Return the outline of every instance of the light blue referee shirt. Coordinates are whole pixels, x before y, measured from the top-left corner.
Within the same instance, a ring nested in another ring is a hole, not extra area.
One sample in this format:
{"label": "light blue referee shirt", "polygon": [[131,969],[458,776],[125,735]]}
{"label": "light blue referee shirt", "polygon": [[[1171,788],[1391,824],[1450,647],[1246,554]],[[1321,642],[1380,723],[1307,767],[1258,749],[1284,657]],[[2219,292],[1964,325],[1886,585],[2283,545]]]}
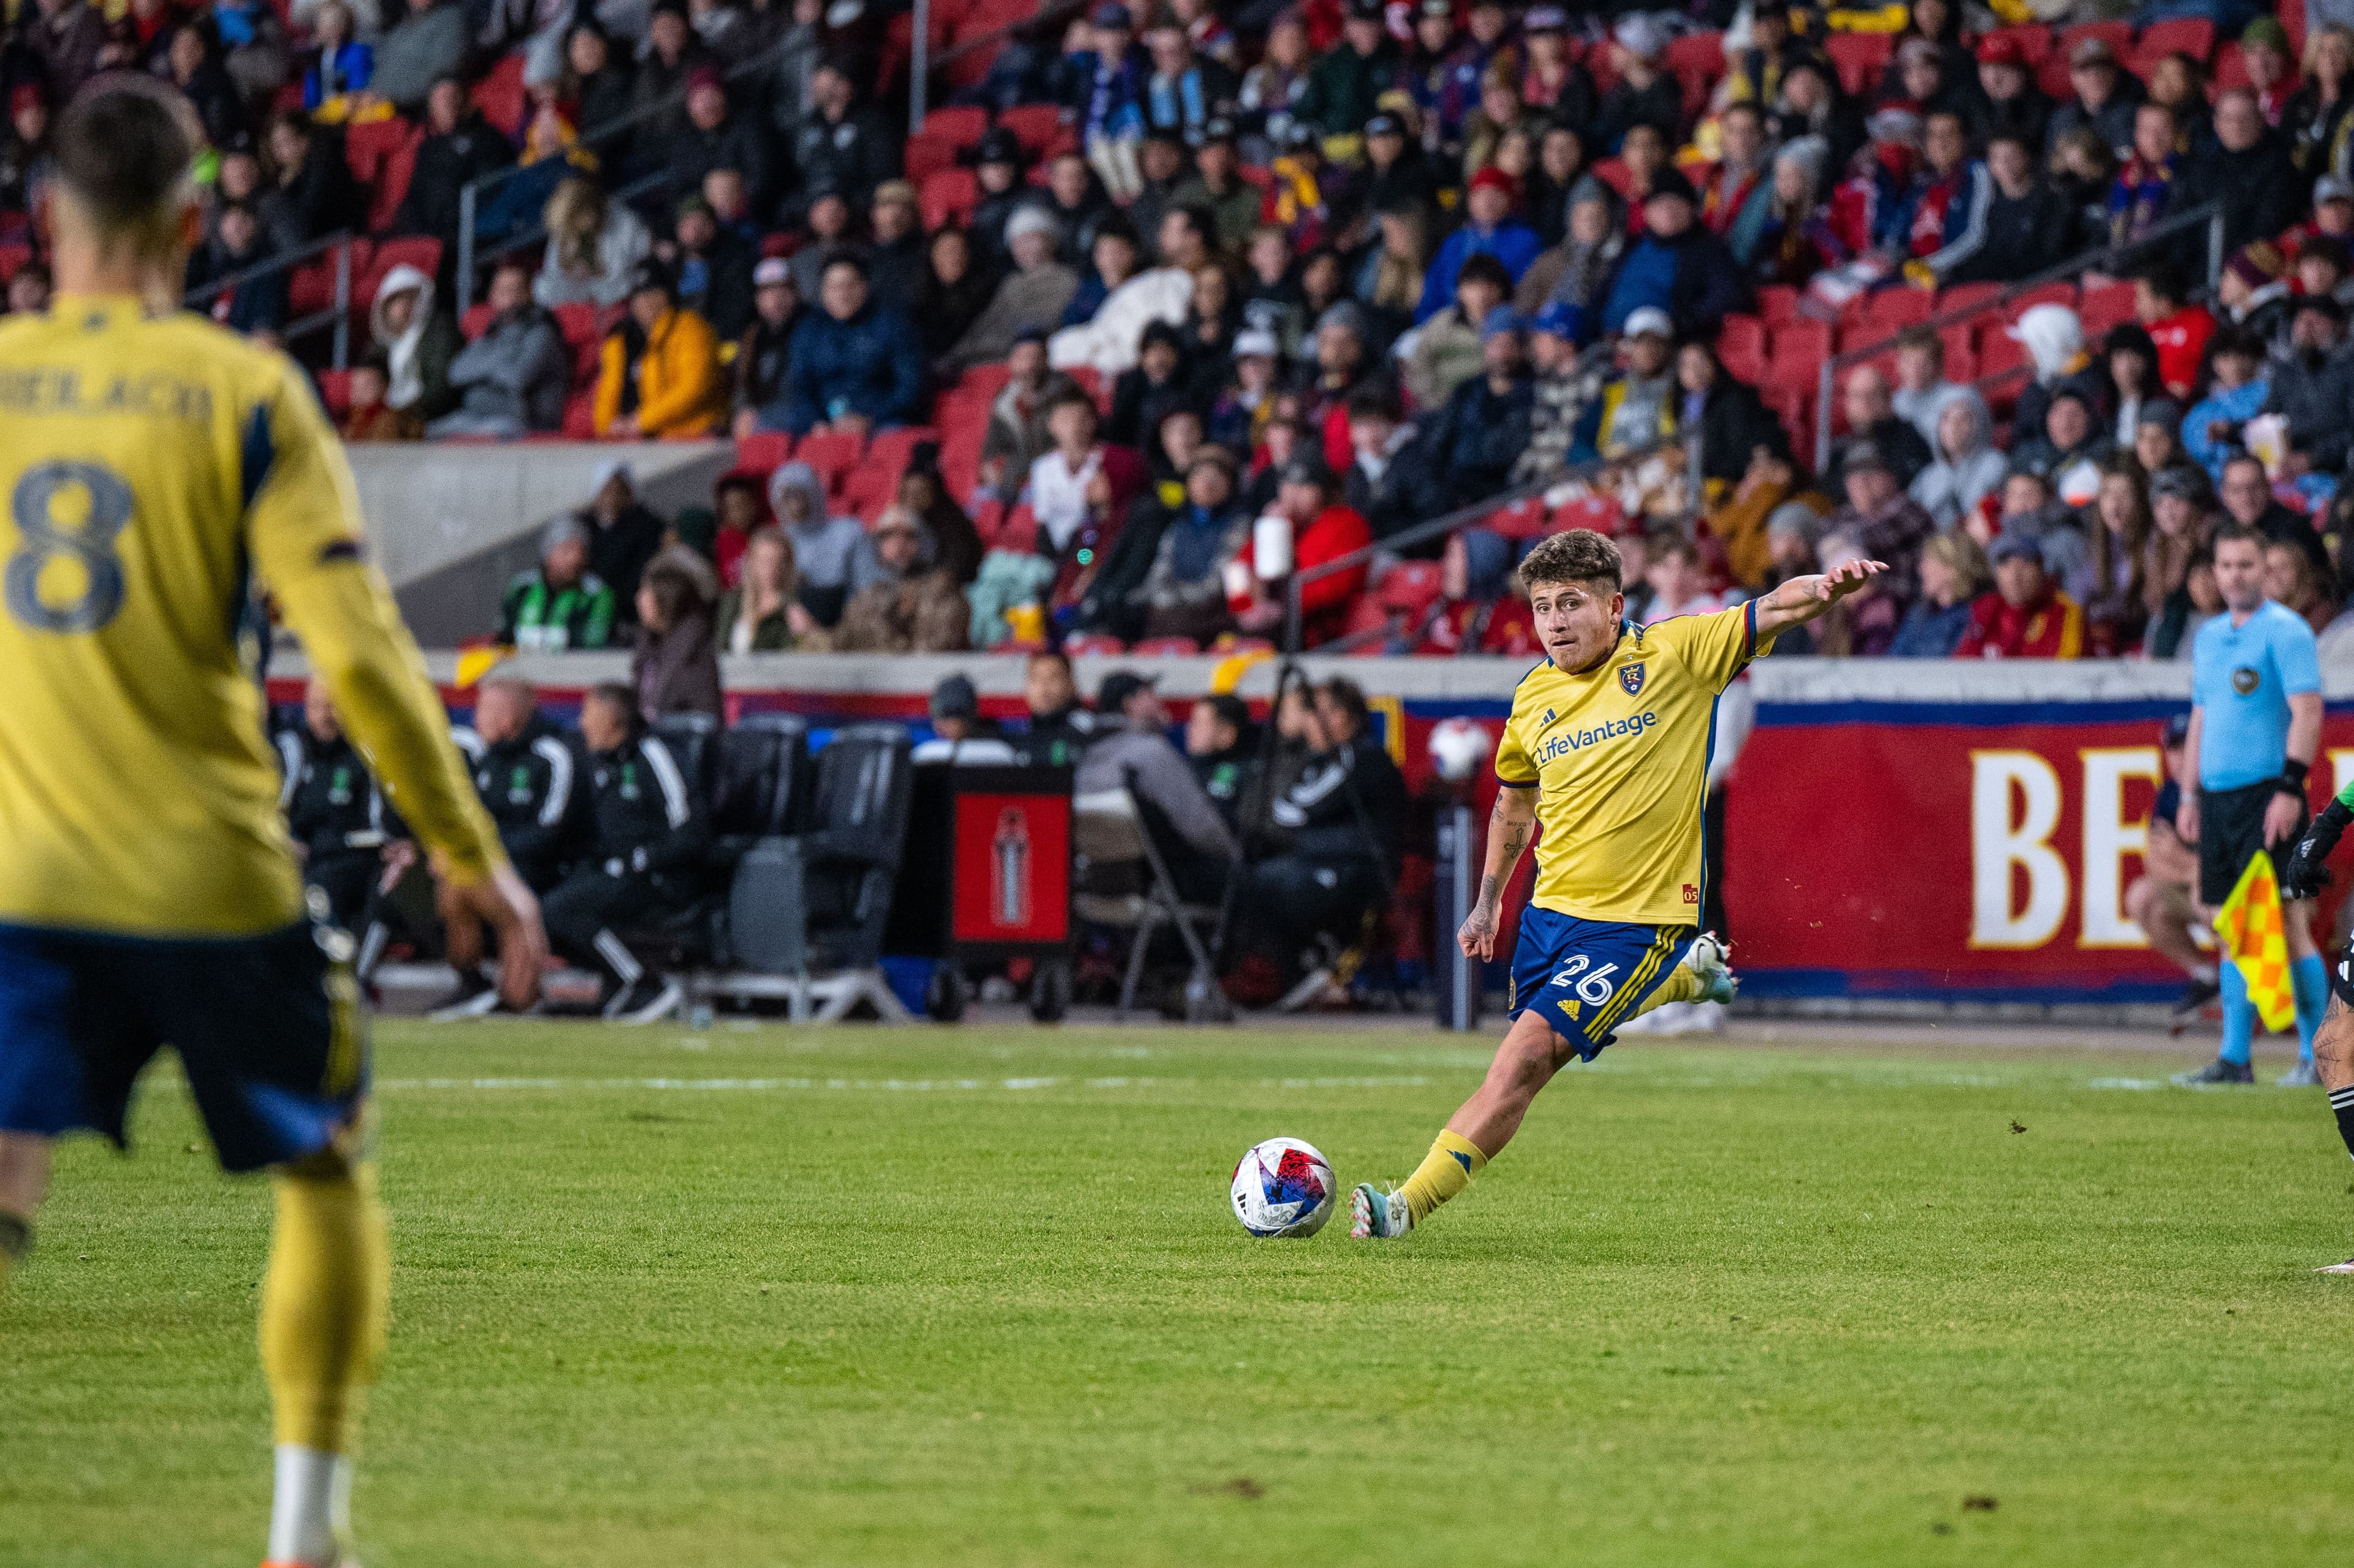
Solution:
{"label": "light blue referee shirt", "polygon": [[2291,717],[2288,696],[2320,690],[2316,637],[2302,617],[2268,599],[2239,626],[2229,612],[2211,617],[2199,630],[2193,646],[2193,699],[2202,711],[2199,777],[2201,787],[2214,791],[2242,788],[2276,778],[2282,773]]}

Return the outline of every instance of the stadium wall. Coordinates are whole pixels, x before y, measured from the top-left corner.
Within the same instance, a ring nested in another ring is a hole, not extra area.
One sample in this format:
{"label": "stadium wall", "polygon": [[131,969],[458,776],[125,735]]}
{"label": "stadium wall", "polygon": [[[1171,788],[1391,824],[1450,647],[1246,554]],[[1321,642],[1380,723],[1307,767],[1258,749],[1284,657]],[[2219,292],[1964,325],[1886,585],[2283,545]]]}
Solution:
{"label": "stadium wall", "polygon": [[[2131,662],[2061,663],[1767,659],[1745,679],[1755,719],[1727,787],[1725,895],[1747,998],[1789,1008],[1878,1011],[1954,1005],[1969,1012],[2061,1006],[2125,1010],[2171,1000],[2181,980],[2123,916],[2122,895],[2137,875],[2158,779],[2158,727],[2190,701],[2187,664]],[[1021,715],[1020,656],[868,657],[768,654],[723,662],[734,711],[788,710],[816,721],[896,717],[920,727],[928,690],[952,671],[971,675],[991,717]],[[1490,659],[1309,659],[1310,673],[1342,673],[1364,685],[1401,764],[1418,789],[1433,787],[1426,748],[1431,726],[1457,717],[1499,731],[1524,665]],[[1080,659],[1082,691],[1115,666],[1150,665],[1173,704],[1226,688],[1263,704],[1274,690],[1275,664],[1207,659]],[[2324,670],[2328,711],[2315,801],[2354,777],[2354,662]],[[627,677],[623,656],[578,653],[521,660],[555,708],[571,707],[589,683]],[[430,659],[453,709],[470,707],[454,653]],[[1473,800],[1483,813],[1494,787],[1483,779]]]}

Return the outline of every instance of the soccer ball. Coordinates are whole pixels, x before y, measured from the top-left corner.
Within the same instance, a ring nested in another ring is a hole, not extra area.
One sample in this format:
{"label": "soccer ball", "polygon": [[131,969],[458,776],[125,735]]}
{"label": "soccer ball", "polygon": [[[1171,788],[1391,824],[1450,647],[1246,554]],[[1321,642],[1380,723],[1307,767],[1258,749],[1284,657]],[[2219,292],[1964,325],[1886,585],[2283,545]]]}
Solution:
{"label": "soccer ball", "polygon": [[1428,739],[1428,751],[1437,771],[1444,779],[1458,782],[1470,778],[1493,753],[1493,741],[1484,727],[1460,717],[1443,720],[1433,727]]}
{"label": "soccer ball", "polygon": [[1314,1147],[1299,1139],[1278,1136],[1248,1149],[1235,1166],[1231,1187],[1232,1202],[1237,1220],[1251,1235],[1262,1238],[1303,1237],[1314,1234],[1327,1221],[1334,1207],[1335,1181],[1329,1162]]}

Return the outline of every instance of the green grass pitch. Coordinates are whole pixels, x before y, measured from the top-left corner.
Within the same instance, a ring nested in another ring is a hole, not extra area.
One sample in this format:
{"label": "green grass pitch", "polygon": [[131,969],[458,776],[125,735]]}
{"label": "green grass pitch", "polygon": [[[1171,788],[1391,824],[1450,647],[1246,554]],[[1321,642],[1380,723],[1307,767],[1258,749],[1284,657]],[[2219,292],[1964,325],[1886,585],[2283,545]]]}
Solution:
{"label": "green grass pitch", "polygon": [[[1388,1248],[1350,1243],[1342,1221],[1310,1242],[1254,1243],[1226,1212],[1229,1169],[1249,1141],[1283,1132],[1315,1141],[1348,1180],[1402,1176],[1483,1067],[1491,1044],[1411,1032],[658,1029],[383,1023],[376,1033],[385,1184],[396,1223],[395,1340],[368,1421],[355,1507],[368,1568],[746,1564],[2338,1563],[2354,1537],[2354,1282],[2308,1272],[2354,1249],[2354,1177],[2316,1092],[2146,1093],[2115,1082],[2181,1064],[2138,1053],[1625,1044],[1546,1093],[1519,1142],[1426,1232]],[[269,1434],[252,1323],[269,1210],[265,1186],[218,1178],[168,1074],[146,1086],[130,1160],[85,1140],[66,1151],[36,1258],[0,1304],[0,1564],[251,1568],[266,1521]]]}

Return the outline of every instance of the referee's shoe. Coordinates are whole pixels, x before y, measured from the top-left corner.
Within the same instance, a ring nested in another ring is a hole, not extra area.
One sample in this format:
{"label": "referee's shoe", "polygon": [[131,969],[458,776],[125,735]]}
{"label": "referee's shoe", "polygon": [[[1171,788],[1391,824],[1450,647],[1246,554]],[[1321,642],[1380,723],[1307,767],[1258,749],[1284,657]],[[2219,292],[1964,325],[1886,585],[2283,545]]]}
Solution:
{"label": "referee's shoe", "polygon": [[2177,1086],[2197,1088],[2237,1085],[2252,1085],[2255,1082],[2252,1065],[2247,1063],[2233,1064],[2219,1056],[2200,1070],[2175,1075],[2170,1081]]}

